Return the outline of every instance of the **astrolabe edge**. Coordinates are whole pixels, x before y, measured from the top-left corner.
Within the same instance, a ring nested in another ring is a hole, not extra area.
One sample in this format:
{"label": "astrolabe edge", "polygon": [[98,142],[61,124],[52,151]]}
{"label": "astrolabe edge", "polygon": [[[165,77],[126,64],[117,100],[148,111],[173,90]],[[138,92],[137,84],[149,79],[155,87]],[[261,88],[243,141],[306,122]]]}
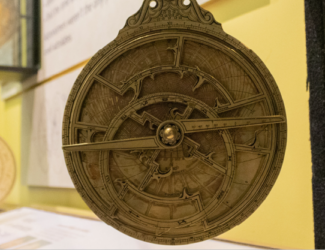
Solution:
{"label": "astrolabe edge", "polygon": [[212,14],[200,7],[195,0],[191,0],[187,5],[181,0],[145,0],[140,10],[128,20],[116,39],[96,54],[80,74],[73,87],[65,109],[63,129],[63,148],[68,169],[76,188],[86,203],[103,221],[127,235],[148,242],[166,245],[181,245],[204,241],[226,232],[242,222],[254,212],[267,196],[279,175],[284,157],[287,137],[286,115],[283,100],[274,79],[263,63],[256,55],[237,40],[224,32],[220,23],[216,22]]}

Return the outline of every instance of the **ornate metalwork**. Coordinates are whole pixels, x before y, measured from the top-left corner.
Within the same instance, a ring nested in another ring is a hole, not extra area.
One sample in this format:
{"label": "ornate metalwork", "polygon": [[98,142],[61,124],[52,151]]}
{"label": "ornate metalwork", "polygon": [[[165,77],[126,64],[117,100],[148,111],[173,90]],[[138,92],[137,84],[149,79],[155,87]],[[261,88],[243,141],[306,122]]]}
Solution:
{"label": "ornate metalwork", "polygon": [[116,39],[96,54],[79,76],[71,92],[66,108],[63,127],[63,148],[68,169],[76,188],[90,208],[104,221],[118,230],[138,239],[158,244],[173,245],[189,244],[212,238],[239,224],[255,211],[270,191],[281,169],[286,145],[286,113],[281,96],[273,77],[258,57],[238,41],[225,33],[210,13],[204,10],[193,0],[186,7],[181,0],[145,0],[140,11],[130,18]]}

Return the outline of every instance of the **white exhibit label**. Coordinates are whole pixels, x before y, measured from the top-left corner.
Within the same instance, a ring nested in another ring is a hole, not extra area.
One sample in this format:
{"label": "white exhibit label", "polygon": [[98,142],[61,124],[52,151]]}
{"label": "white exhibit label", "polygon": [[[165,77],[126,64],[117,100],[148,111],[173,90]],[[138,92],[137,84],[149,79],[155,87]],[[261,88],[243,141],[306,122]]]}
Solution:
{"label": "white exhibit label", "polygon": [[[123,234],[120,232],[100,221],[96,221],[51,213],[33,209],[23,208],[0,214],[0,249],[166,249],[166,246],[160,245],[156,245],[140,241]],[[168,246],[168,249],[254,249],[251,247],[238,245],[219,241],[211,240],[186,246]]]}
{"label": "white exhibit label", "polygon": [[[39,73],[39,81],[43,80],[47,78],[63,71],[81,62],[90,58],[99,50],[112,41],[117,37],[119,30],[123,28],[126,22],[127,18],[136,13],[141,7],[143,0],[47,0],[42,0],[42,67]],[[199,5],[209,0],[198,0]]]}

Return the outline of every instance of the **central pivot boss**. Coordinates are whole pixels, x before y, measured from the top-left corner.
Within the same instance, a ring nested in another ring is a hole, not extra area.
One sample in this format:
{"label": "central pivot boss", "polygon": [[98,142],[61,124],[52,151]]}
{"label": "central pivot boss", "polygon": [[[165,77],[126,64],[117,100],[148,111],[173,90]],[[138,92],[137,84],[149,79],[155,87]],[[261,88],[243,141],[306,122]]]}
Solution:
{"label": "central pivot boss", "polygon": [[183,141],[184,137],[184,133],[183,131],[177,122],[173,121],[167,121],[165,122],[164,122],[158,127],[157,132],[158,141],[160,145],[167,149],[174,148],[178,147]]}

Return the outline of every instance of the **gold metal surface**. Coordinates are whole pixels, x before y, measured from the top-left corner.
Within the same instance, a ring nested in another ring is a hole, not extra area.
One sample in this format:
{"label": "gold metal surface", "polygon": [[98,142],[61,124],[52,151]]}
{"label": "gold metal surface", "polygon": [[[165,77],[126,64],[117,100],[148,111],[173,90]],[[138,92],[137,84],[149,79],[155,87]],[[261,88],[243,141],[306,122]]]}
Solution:
{"label": "gold metal surface", "polygon": [[144,241],[167,245],[178,245],[194,243],[213,238],[241,223],[258,208],[272,188],[281,169],[286,146],[287,132],[285,108],[279,91],[273,77],[258,57],[238,41],[224,32],[220,24],[214,20],[212,14],[203,9],[193,0],[187,5],[181,0],[145,0],[139,12],[129,18],[116,39],[101,50],[91,59],[78,78],[71,92],[65,111],[63,129],[63,148],[68,169],[76,188],[86,202],[99,218],[123,233]]}

